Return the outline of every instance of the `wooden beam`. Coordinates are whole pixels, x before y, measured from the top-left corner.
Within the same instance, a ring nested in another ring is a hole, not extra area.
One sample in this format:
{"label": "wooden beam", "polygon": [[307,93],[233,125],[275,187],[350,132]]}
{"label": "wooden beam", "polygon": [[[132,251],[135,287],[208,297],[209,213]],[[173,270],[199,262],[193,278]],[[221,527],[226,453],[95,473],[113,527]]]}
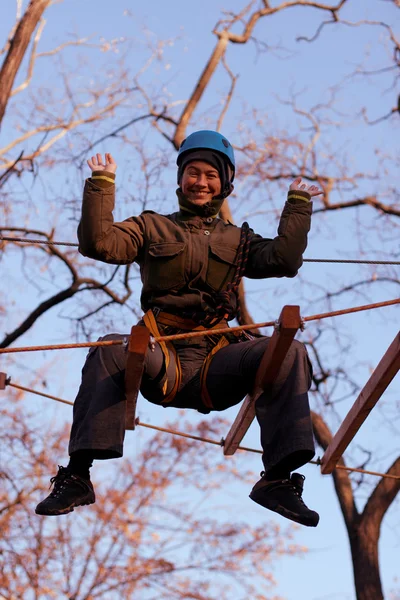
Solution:
{"label": "wooden beam", "polygon": [[400,369],[400,332],[398,332],[394,340],[375,369],[367,383],[359,395],[325,452],[322,461],[321,472],[324,474],[332,473],[337,463],[361,426],[392,380]]}
{"label": "wooden beam", "polygon": [[224,455],[233,455],[236,451],[239,445],[251,424],[255,416],[255,404],[261,393],[273,383],[277,376],[281,367],[283,361],[297,332],[301,325],[300,311],[299,306],[284,306],[281,313],[275,330],[264,354],[257,372],[255,383],[252,392],[246,397],[234,422],[229,431],[224,444]]}
{"label": "wooden beam", "polygon": [[7,377],[6,373],[0,372],[0,390],[4,390],[6,388],[7,382]]}
{"label": "wooden beam", "polygon": [[132,327],[127,350],[128,352],[125,374],[126,417],[126,429],[131,430],[135,430],[135,418],[137,399],[140,388],[143,373],[145,356],[147,351],[150,339],[150,333],[146,326],[137,325]]}

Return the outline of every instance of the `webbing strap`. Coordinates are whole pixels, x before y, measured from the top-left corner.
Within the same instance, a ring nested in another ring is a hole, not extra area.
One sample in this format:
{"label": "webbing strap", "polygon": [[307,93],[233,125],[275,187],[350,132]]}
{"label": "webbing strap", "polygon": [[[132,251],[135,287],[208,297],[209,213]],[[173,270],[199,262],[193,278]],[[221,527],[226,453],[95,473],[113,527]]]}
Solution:
{"label": "webbing strap", "polygon": [[203,364],[200,377],[201,385],[201,396],[203,404],[208,408],[213,409],[213,404],[210,396],[208,392],[206,384],[206,380],[209,368],[212,360],[215,354],[221,349],[226,346],[230,343],[228,339],[224,336],[222,336],[218,343],[214,347],[211,351],[207,356]]}
{"label": "webbing strap", "polygon": [[[170,361],[170,356],[169,349],[166,342],[159,340],[159,343],[164,356],[165,364],[166,378],[162,388],[162,392],[165,397],[162,404],[170,402],[174,399],[180,384],[181,378],[181,371],[178,357],[175,348],[171,343],[170,347],[175,357],[176,373],[175,382],[171,391],[167,396],[168,380],[167,374]],[[161,337],[153,311],[150,309],[144,314],[143,320],[146,326],[154,337]]]}
{"label": "webbing strap", "polygon": [[[206,329],[205,325],[201,325],[195,321],[191,319],[179,317],[180,316],[166,312],[162,311],[157,314],[157,322],[165,325],[172,326],[178,329],[190,331],[200,331]],[[223,319],[219,318],[216,324],[206,327],[210,329],[221,327],[228,324]]]}
{"label": "webbing strap", "polygon": [[[159,332],[158,323],[175,327],[179,329],[198,331],[206,328],[202,325],[198,325],[190,319],[185,319],[171,313],[161,311],[156,317],[151,309],[145,313],[143,319],[144,323],[154,337],[161,337]],[[206,386],[206,379],[211,362],[216,352],[230,343],[226,336],[222,336],[218,342],[207,356],[203,364],[200,375],[201,385],[201,397],[203,402],[206,407],[212,409],[213,407],[212,401]],[[165,359],[165,368],[167,373],[170,362],[170,356],[169,349],[175,355],[176,371],[175,383],[172,390],[164,399],[163,404],[173,401],[179,387],[182,376],[179,359],[173,344],[168,345],[160,339],[159,343]],[[162,391],[165,396],[167,394],[168,378],[165,379]],[[221,325],[221,319],[219,322],[209,328],[219,328]]]}

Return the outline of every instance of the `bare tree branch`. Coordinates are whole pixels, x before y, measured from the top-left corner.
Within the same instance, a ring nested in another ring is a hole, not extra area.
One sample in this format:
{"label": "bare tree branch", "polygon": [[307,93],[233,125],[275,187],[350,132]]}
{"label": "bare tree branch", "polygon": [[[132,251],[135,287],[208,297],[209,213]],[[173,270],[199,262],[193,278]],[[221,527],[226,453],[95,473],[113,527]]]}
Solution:
{"label": "bare tree branch", "polygon": [[47,312],[48,310],[70,298],[79,290],[80,281],[74,282],[68,287],[47,299],[47,300],[39,304],[36,309],[32,311],[26,319],[10,334],[6,334],[0,345],[1,348],[6,348],[14,341],[24,333],[29,330],[38,318]]}
{"label": "bare tree branch", "polygon": [[3,119],[14,81],[16,77],[30,41],[32,35],[44,12],[52,0],[31,0],[24,15],[19,22],[9,46],[8,51],[0,71],[0,126]]}
{"label": "bare tree branch", "polygon": [[5,172],[0,175],[0,187],[4,185],[7,181],[12,173],[16,170],[15,168],[16,166],[23,158],[24,151],[21,151],[19,155],[14,161],[6,170]]}
{"label": "bare tree branch", "polygon": [[[368,499],[361,516],[362,520],[374,522],[375,526],[379,528],[386,512],[394,500],[400,490],[400,479],[382,478],[378,483]],[[400,476],[400,456],[393,463],[386,473],[392,475]]]}
{"label": "bare tree branch", "polygon": [[[114,278],[119,269],[119,265],[104,284],[92,278],[79,277],[78,270],[67,255],[54,246],[39,246],[33,242],[32,246],[36,246],[41,251],[54,256],[61,260],[69,270],[72,277],[72,281],[70,286],[48,298],[37,306],[23,321],[13,332],[6,334],[0,346],[4,348],[8,346],[22,335],[44,314],[50,309],[72,297],[77,293],[89,290],[99,290],[106,294],[111,300],[107,304],[115,303],[124,305],[131,295],[131,289],[129,283],[129,266],[125,269],[124,282],[124,286],[126,290],[126,294],[121,297],[112,290],[109,285]],[[27,234],[41,235],[51,241],[52,236],[41,231],[24,228],[1,228],[0,230],[5,230],[22,231]]]}
{"label": "bare tree branch", "polygon": [[231,79],[231,85],[224,104],[223,110],[222,110],[217,122],[216,129],[218,131],[220,131],[222,126],[223,121],[228,109],[233,96],[234,91],[238,76],[234,76],[227,63],[225,55],[222,58],[222,62]]}
{"label": "bare tree branch", "polygon": [[179,119],[179,122],[173,138],[173,144],[177,150],[185,137],[188,124],[208,84],[220,61],[225,54],[228,42],[228,35],[222,32],[211,56],[198,80],[195,88]]}
{"label": "bare tree branch", "polygon": [[359,206],[370,206],[374,208],[383,213],[396,216],[400,216],[400,209],[397,209],[393,206],[388,205],[381,202],[374,196],[369,196],[362,198],[355,199],[347,202],[330,203],[325,196],[322,200],[323,204],[323,208],[315,208],[313,212],[315,214],[317,213],[342,209],[353,208]]}
{"label": "bare tree branch", "polygon": [[12,97],[27,88],[32,79],[35,61],[36,55],[36,50],[46,23],[46,20],[42,18],[39,23],[36,33],[33,40],[32,48],[29,61],[28,68],[27,76],[24,82],[21,83],[18,87],[13,89],[10,95]]}
{"label": "bare tree branch", "polygon": [[[119,106],[123,103],[124,99],[120,89],[115,95],[120,97],[114,98],[105,106],[100,109],[95,113],[85,118],[74,118],[81,105],[77,105],[68,121],[60,122],[50,125],[46,125],[40,126],[27,132],[15,139],[6,146],[0,150],[0,157],[19,144],[40,133],[44,133],[57,132],[47,143],[43,143],[33,152],[22,159],[25,161],[29,161],[46,152],[52,146],[62,138],[70,131],[80,126],[101,120],[107,116]],[[0,168],[7,169],[13,165],[15,161],[10,161],[2,158],[3,163]],[[94,106],[99,98],[95,96],[91,101],[86,103],[85,108]]]}

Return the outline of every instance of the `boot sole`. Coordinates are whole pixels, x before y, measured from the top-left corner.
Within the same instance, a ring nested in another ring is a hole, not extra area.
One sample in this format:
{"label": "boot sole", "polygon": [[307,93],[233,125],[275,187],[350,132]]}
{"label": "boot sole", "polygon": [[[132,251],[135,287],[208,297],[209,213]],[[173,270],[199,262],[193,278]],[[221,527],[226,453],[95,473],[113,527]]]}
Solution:
{"label": "boot sole", "polygon": [[313,520],[309,519],[303,519],[296,513],[294,513],[283,506],[276,502],[268,502],[262,494],[255,492],[251,492],[249,496],[253,501],[261,506],[279,514],[284,517],[299,524],[310,527],[316,527],[319,522],[319,516],[315,512],[316,517]]}
{"label": "boot sole", "polygon": [[87,499],[87,498],[83,501],[78,503],[74,503],[64,509],[56,509],[52,510],[47,508],[39,509],[38,511],[38,506],[35,510],[35,513],[39,515],[46,516],[57,516],[67,514],[74,511],[74,507],[90,505],[95,503],[95,499]]}

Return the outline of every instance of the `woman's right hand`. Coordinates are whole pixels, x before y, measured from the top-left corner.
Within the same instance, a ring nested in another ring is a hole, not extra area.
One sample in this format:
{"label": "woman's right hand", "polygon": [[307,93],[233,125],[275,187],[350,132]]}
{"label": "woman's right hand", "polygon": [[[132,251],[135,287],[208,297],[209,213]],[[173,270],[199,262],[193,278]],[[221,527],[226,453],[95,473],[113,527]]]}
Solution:
{"label": "woman's right hand", "polygon": [[102,155],[98,153],[87,160],[87,163],[90,168],[92,172],[95,171],[107,171],[113,173],[115,173],[117,169],[117,165],[114,160],[110,153],[105,153],[105,158],[103,163]]}

